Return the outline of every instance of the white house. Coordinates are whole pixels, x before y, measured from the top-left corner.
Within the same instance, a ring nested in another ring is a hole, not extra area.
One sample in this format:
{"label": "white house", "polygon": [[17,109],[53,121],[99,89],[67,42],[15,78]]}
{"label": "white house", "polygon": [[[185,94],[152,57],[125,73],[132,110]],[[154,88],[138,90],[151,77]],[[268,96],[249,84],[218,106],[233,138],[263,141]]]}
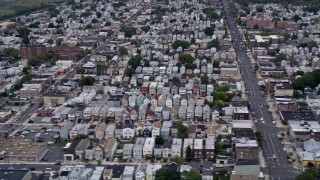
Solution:
{"label": "white house", "polygon": [[179,156],[177,157],[181,157],[182,147],[182,139],[174,138],[172,144],[172,149],[171,147],[172,151],[172,157]]}
{"label": "white house", "polygon": [[143,147],[143,156],[146,157],[151,157],[153,155],[153,151],[155,144],[155,138],[151,137],[147,137],[145,143]]}

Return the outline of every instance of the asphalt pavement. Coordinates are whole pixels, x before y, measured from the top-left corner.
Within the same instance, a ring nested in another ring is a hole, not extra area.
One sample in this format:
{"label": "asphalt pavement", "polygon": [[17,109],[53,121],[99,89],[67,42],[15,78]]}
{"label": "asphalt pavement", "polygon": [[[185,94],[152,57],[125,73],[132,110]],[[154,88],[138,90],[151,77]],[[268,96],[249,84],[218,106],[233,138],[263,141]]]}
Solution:
{"label": "asphalt pavement", "polygon": [[238,28],[237,23],[234,17],[230,13],[227,0],[224,0],[224,10],[226,13],[227,19],[227,23],[234,46],[237,57],[241,62],[239,62],[239,66],[246,89],[248,92],[248,102],[250,103],[252,111],[256,120],[256,126],[258,131],[262,133],[263,137],[263,153],[265,157],[267,167],[263,168],[263,172],[269,175],[270,179],[279,179],[283,180],[288,179],[294,179],[299,172],[298,170],[293,168],[287,159],[287,153],[284,151],[283,146],[277,136],[280,131],[281,130],[271,123],[275,121],[269,111],[266,100],[262,93],[258,84],[258,80],[254,71],[253,65],[250,60],[247,53],[247,49],[241,33]]}

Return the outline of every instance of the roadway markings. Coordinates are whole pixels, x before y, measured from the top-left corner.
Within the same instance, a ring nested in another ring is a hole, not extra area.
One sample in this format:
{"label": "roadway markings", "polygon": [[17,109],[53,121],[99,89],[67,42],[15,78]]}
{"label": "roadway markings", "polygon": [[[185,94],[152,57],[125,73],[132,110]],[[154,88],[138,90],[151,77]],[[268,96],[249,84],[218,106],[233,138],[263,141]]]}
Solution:
{"label": "roadway markings", "polygon": [[[278,158],[277,151],[276,153],[275,147],[272,140],[271,135],[273,134],[269,134],[269,137],[273,150],[276,157],[275,158]],[[280,166],[279,160],[277,159],[277,164]]]}

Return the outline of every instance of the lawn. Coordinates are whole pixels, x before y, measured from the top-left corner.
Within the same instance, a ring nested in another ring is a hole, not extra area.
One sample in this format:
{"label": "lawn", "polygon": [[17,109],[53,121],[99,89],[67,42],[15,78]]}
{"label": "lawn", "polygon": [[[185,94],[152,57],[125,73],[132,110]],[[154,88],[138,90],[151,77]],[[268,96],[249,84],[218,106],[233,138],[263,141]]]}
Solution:
{"label": "lawn", "polygon": [[12,3],[6,3],[0,4],[0,20],[9,19],[18,15],[21,15],[26,13],[30,13],[37,10],[47,7],[53,3],[61,1],[59,0],[23,0],[21,1],[12,1]]}

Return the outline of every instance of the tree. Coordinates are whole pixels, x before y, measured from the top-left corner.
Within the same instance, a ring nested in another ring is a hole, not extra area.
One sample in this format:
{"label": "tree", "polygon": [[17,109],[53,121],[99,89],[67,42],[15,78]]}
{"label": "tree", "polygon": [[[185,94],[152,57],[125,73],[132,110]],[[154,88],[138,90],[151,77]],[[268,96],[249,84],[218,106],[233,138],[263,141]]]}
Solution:
{"label": "tree", "polygon": [[48,39],[47,42],[48,44],[52,45],[54,41],[53,39]]}
{"label": "tree", "polygon": [[190,146],[187,146],[186,151],[186,159],[184,159],[188,162],[190,162],[193,158],[192,150]]}
{"label": "tree", "polygon": [[179,86],[180,83],[180,79],[178,77],[174,77],[170,80],[174,85]]}
{"label": "tree", "polygon": [[172,47],[173,49],[177,49],[178,47],[182,47],[182,49],[188,49],[190,47],[190,43],[186,41],[177,40],[172,43]]}
{"label": "tree", "polygon": [[120,47],[119,49],[119,53],[122,55],[127,55],[128,53],[127,48],[123,47]]}
{"label": "tree", "polygon": [[131,38],[132,36],[136,34],[136,28],[132,26],[128,26],[124,28],[121,30],[125,33],[125,37]]}
{"label": "tree", "polygon": [[99,20],[97,19],[92,19],[91,21],[93,24],[98,23],[99,23]]}
{"label": "tree", "polygon": [[134,73],[135,73],[135,70],[132,68],[127,68],[124,73],[125,75],[131,78]]}
{"label": "tree", "polygon": [[263,12],[264,10],[263,6],[257,6],[256,9],[257,12]]}
{"label": "tree", "polygon": [[186,161],[182,158],[178,156],[175,156],[171,158],[170,161],[177,164],[178,165],[183,165],[185,162]]}
{"label": "tree", "polygon": [[206,27],[204,33],[208,36],[212,36],[214,33],[213,29],[210,27]]}
{"label": "tree", "polygon": [[82,75],[80,79],[79,85],[82,86],[86,86],[86,85],[90,86],[94,84],[95,82],[95,78],[90,76],[84,76]]}
{"label": "tree", "polygon": [[183,171],[181,174],[181,180],[201,180],[202,178],[200,174],[196,172],[191,170],[192,171]]}
{"label": "tree", "polygon": [[98,89],[100,90],[96,90],[96,94],[104,94],[104,90],[102,89]]}
{"label": "tree", "polygon": [[177,126],[177,137],[180,138],[185,139],[183,138],[188,138],[188,128],[184,125],[183,124],[180,120],[179,123],[178,121],[176,128]]}
{"label": "tree", "polygon": [[164,143],[164,138],[163,140],[162,136],[156,136],[155,139],[155,144],[159,145],[163,145]]}
{"label": "tree", "polygon": [[293,97],[296,98],[300,98],[301,96],[300,92],[298,90],[294,90],[293,93]]}
{"label": "tree", "polygon": [[144,26],[140,28],[145,32],[145,33],[149,31],[150,30],[150,26]]}
{"label": "tree", "polygon": [[284,35],[284,40],[286,41],[290,40],[291,36],[289,33],[284,33],[283,37]]}
{"label": "tree", "polygon": [[110,26],[111,24],[111,22],[107,21],[105,22],[105,26]]}
{"label": "tree", "polygon": [[162,168],[158,170],[155,173],[155,180],[180,180],[180,172],[177,171],[172,169]]}
{"label": "tree", "polygon": [[132,66],[131,67],[131,68],[136,69],[141,63],[142,58],[140,54],[138,54],[134,56],[128,61],[128,65]]}
{"label": "tree", "polygon": [[298,180],[316,180],[317,178],[311,173],[307,171],[306,171],[302,173],[298,175],[297,175],[295,179]]}
{"label": "tree", "polygon": [[97,18],[101,18],[102,15],[101,12],[97,11],[99,12],[96,12],[96,14]]}
{"label": "tree", "polygon": [[196,43],[196,39],[194,38],[191,39],[191,44],[195,44]]}
{"label": "tree", "polygon": [[253,27],[253,29],[259,29],[260,28],[258,24],[255,24]]}
{"label": "tree", "polygon": [[5,57],[6,55],[9,59],[14,60],[12,59],[17,59],[19,56],[19,50],[18,50],[14,48],[5,48],[4,51]]}
{"label": "tree", "polygon": [[300,20],[302,20],[300,16],[296,14],[297,15],[295,15],[291,18],[296,22]]}
{"label": "tree", "polygon": [[215,39],[213,40],[209,42],[208,41],[207,48],[208,49],[212,49],[210,48],[214,47],[218,49],[220,43],[218,39]]}
{"label": "tree", "polygon": [[296,72],[297,75],[302,76],[305,74],[304,71],[300,71],[300,70]]}
{"label": "tree", "polygon": [[97,67],[97,75],[99,76],[103,74],[105,74],[105,72],[107,68],[108,67],[104,64],[98,64]]}
{"label": "tree", "polygon": [[17,31],[19,35],[22,39],[22,44],[29,44],[29,40],[28,36],[31,31],[31,30],[25,27],[19,27],[21,28],[17,28]]}
{"label": "tree", "polygon": [[193,63],[194,59],[190,54],[183,54],[179,56],[179,61],[182,63],[180,64],[184,64]]}
{"label": "tree", "polygon": [[206,74],[202,74],[200,78],[202,84],[209,84],[209,78],[207,74],[205,73]]}
{"label": "tree", "polygon": [[61,29],[57,29],[56,32],[56,34],[60,34],[63,35],[63,30]]}
{"label": "tree", "polygon": [[311,49],[314,47],[318,48],[318,45],[316,41],[309,41],[307,44],[308,48]]}

